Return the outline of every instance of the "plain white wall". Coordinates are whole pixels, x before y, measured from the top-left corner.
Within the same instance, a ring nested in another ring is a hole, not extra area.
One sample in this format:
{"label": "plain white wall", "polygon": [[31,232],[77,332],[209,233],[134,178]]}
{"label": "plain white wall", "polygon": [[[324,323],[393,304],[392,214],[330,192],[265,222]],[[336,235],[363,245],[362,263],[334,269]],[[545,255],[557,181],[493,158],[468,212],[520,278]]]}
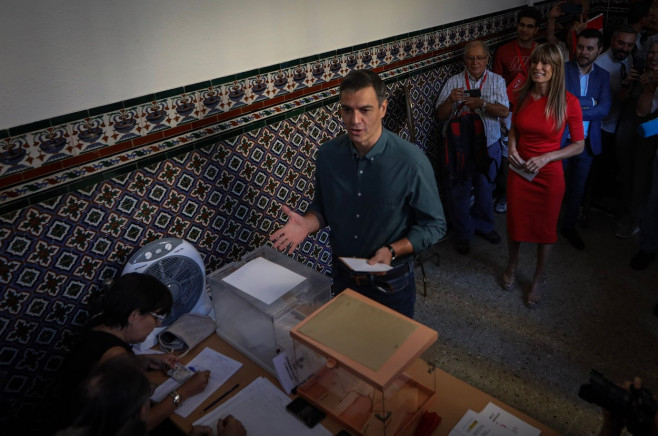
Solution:
{"label": "plain white wall", "polygon": [[0,23],[0,128],[8,128],[136,97],[346,47],[528,4],[526,0],[187,0],[10,0],[4,2]]}

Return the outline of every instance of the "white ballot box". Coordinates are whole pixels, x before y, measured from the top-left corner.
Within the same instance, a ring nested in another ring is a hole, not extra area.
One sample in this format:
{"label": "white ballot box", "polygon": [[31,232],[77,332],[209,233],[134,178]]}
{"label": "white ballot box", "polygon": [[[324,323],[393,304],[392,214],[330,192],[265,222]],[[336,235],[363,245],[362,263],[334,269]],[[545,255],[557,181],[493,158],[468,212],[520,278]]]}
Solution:
{"label": "white ballot box", "polygon": [[331,295],[331,282],[330,278],[267,246],[262,246],[242,257],[241,261],[231,263],[208,275],[208,280],[217,323],[217,334],[272,374],[277,375],[272,359],[280,353],[292,350],[292,340],[290,336],[290,329],[330,299]]}

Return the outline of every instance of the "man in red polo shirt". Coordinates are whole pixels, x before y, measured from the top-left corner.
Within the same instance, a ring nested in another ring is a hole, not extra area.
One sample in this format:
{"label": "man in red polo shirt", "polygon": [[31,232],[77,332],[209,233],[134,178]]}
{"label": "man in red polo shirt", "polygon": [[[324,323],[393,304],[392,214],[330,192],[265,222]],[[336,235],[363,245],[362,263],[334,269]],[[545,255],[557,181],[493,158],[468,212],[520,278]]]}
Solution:
{"label": "man in red polo shirt", "polygon": [[502,159],[499,172],[497,176],[495,194],[496,198],[494,209],[496,213],[505,213],[507,209],[506,192],[507,168],[507,133],[511,123],[514,99],[513,90],[519,87],[524,81],[527,76],[530,55],[535,46],[535,38],[538,31],[542,16],[539,10],[533,7],[527,6],[520,9],[517,19],[517,38],[510,42],[498,48],[495,53],[492,71],[504,78],[508,89],[508,96],[510,104],[510,113],[506,119],[501,119],[501,153]]}

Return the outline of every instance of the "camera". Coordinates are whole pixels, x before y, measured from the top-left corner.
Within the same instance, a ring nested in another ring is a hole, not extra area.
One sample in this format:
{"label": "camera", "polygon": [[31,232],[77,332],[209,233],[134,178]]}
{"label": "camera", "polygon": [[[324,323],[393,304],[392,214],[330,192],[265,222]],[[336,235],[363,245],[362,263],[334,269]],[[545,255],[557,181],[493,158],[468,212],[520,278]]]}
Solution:
{"label": "camera", "polygon": [[463,92],[464,96],[471,97],[480,98],[481,96],[481,90],[479,89],[470,89],[468,90],[464,90]]}
{"label": "camera", "polygon": [[634,69],[639,73],[637,74],[642,74],[644,71],[645,63],[645,59],[643,59],[643,57],[638,55],[638,56],[633,58],[633,69]]}
{"label": "camera", "polygon": [[623,420],[628,431],[635,436],[649,435],[654,424],[654,418],[657,410],[657,406],[651,391],[645,388],[635,389],[632,385],[628,391],[609,381],[599,372],[591,369],[590,376],[590,383],[580,386],[579,397],[591,403],[596,404],[607,410],[615,417]]}
{"label": "camera", "polygon": [[566,15],[570,15],[576,17],[580,16],[582,14],[583,10],[583,5],[569,2],[566,2],[561,5],[561,11]]}

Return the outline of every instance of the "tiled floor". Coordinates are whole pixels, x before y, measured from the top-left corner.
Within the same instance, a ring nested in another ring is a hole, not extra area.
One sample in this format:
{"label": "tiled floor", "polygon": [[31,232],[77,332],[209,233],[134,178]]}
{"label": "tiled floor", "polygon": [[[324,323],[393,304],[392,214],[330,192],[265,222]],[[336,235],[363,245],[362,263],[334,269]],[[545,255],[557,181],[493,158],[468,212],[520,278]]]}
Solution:
{"label": "tiled floor", "polygon": [[[523,305],[522,294],[530,285],[536,257],[536,246],[522,244],[517,287],[512,291],[503,291],[499,284],[507,254],[506,242],[494,246],[479,238],[473,239],[470,256],[461,256],[454,251],[450,240],[442,242],[435,247],[440,255],[440,267],[425,261],[429,284],[427,298],[421,295],[420,269],[416,268],[419,291],[415,319],[439,331],[439,340],[424,357],[435,361],[439,367],[535,418],[563,434],[575,436],[597,434],[602,421],[600,410],[577,396],[580,385],[589,382],[589,369],[596,369],[617,383],[637,375],[643,377],[646,386],[658,392],[658,318],[651,313],[658,300],[658,262],[642,273],[630,269],[628,263],[637,246],[637,239],[622,240],[614,237],[614,220],[602,215],[591,215],[588,228],[579,230],[587,246],[585,251],[576,251],[561,237],[551,253],[549,275],[543,300],[535,310],[529,310]],[[505,215],[497,215],[497,230],[505,237]]]}

